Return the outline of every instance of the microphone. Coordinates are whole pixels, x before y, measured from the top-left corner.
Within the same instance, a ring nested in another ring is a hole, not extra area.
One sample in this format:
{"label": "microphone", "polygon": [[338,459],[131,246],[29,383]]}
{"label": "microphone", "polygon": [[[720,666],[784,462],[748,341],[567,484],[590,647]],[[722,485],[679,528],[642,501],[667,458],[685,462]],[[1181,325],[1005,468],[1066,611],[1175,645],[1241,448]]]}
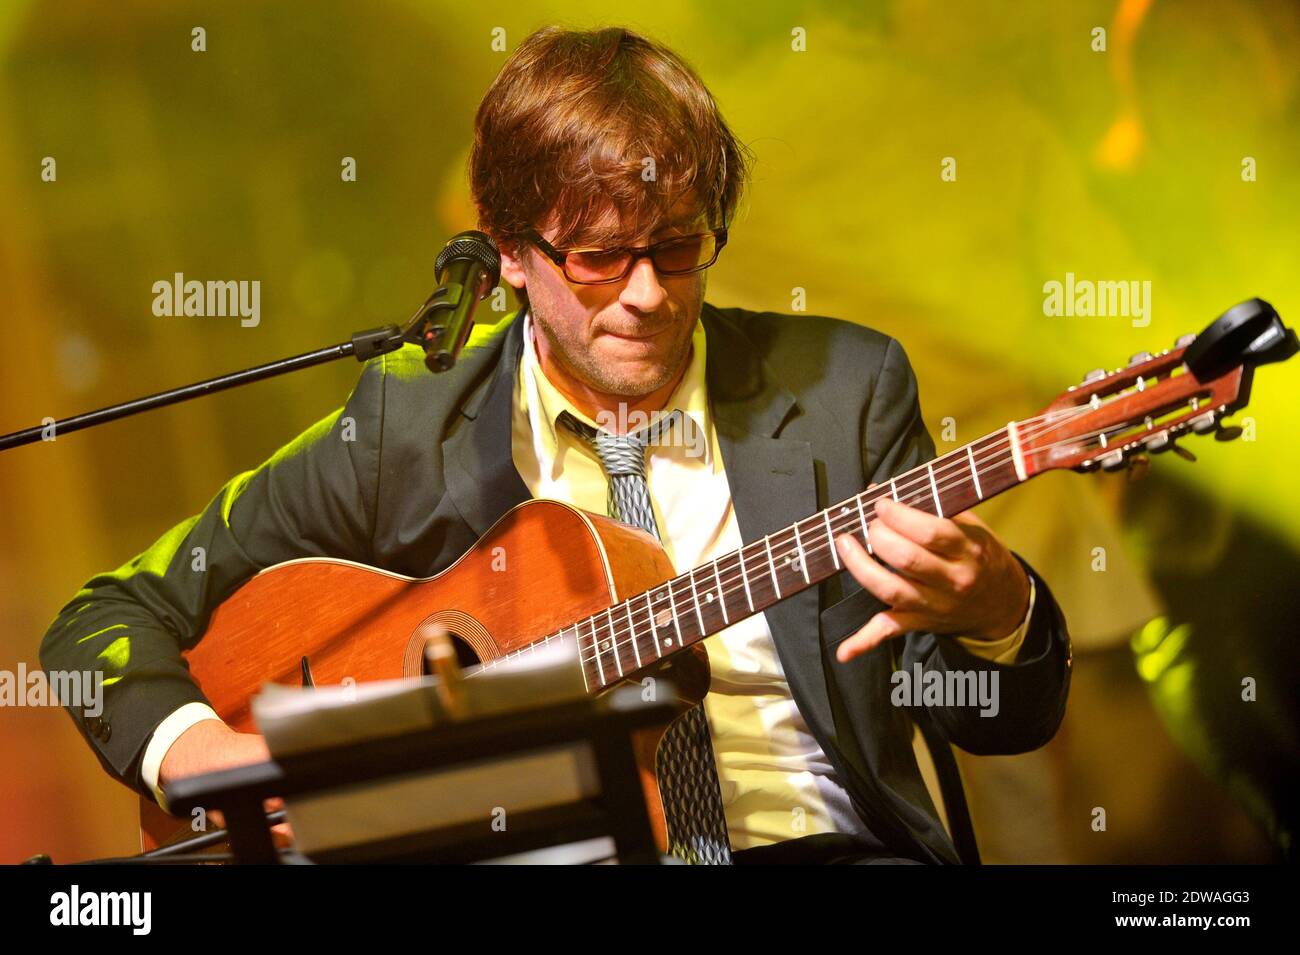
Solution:
{"label": "microphone", "polygon": [[443,372],[453,367],[473,327],[473,314],[478,303],[500,280],[500,255],[492,239],[481,231],[469,230],[460,233],[447,242],[436,259],[435,268],[439,286],[417,312],[408,327],[414,330],[414,338],[426,351],[425,364],[432,373]]}

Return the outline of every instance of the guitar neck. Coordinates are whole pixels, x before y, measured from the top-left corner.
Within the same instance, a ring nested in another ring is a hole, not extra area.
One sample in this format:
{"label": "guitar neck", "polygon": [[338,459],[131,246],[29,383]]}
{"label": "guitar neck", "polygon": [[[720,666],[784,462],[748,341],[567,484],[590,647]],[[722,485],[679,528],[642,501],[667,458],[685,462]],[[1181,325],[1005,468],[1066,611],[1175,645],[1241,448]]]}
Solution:
{"label": "guitar neck", "polygon": [[842,570],[841,562],[833,543],[834,536],[848,533],[864,543],[868,526],[875,516],[875,502],[885,496],[944,518],[953,516],[1028,479],[1019,444],[1018,422],[1007,426],[771,534],[564,628],[546,639],[576,639],[588,687],[593,693],[633,676],[661,660]]}

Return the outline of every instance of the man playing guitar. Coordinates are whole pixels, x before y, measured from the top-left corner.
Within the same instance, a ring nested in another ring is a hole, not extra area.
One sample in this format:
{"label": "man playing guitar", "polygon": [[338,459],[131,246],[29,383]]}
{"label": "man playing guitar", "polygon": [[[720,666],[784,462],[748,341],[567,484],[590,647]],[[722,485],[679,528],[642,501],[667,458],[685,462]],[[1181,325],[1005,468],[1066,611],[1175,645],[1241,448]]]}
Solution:
{"label": "man playing guitar", "polygon": [[[577,33],[547,27],[526,39],[506,63],[479,108],[469,176],[481,223],[501,249],[503,274],[524,307],[471,342],[468,358],[433,384],[390,355],[369,363],[347,404],[256,469],[233,479],[207,507],[115,573],[93,577],[52,624],[41,650],[46,668],[110,670],[103,717],[72,716],[112,775],[163,805],[172,780],[268,758],[262,738],[219,719],[182,661],[223,599],[264,568],[299,557],[339,557],[419,578],[445,571],[503,512],[527,497],[553,499],[633,524],[656,536],[680,573],[934,458],[911,368],[899,342],[854,322],[718,308],[704,301],[708,269],[721,251],[747,175],[747,158],[697,75],[670,50],[624,29]],[[712,679],[700,713],[726,833],[718,854],[685,855],[704,861],[959,861],[920,776],[912,750],[912,716],[890,703],[891,674],[914,667],[997,675],[998,712],[946,703],[927,712],[942,738],[975,753],[1018,753],[1043,745],[1061,723],[1069,682],[1069,640],[1062,615],[1045,583],[974,515],[946,517],[886,494],[863,525],[870,552],[853,534],[836,534],[833,577],[764,611],[738,619],[706,642]],[[625,473],[614,466],[645,421],[668,422]]]}

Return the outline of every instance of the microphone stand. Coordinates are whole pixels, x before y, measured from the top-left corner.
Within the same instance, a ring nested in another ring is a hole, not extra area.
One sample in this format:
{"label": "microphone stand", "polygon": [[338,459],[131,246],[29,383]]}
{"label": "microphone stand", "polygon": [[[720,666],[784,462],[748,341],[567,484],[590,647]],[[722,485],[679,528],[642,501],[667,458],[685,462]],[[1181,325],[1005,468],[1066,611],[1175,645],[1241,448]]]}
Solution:
{"label": "microphone stand", "polygon": [[[420,307],[404,328],[394,324],[355,333],[345,342],[96,410],[0,436],[0,451],[39,441],[50,431],[56,436],[89,428],[136,414],[353,355],[360,362],[397,350],[407,343],[418,344],[429,350],[442,329],[431,318],[446,309],[436,293]],[[458,343],[448,343],[447,347],[459,351]],[[443,362],[448,369],[456,358],[453,352],[450,362]]]}

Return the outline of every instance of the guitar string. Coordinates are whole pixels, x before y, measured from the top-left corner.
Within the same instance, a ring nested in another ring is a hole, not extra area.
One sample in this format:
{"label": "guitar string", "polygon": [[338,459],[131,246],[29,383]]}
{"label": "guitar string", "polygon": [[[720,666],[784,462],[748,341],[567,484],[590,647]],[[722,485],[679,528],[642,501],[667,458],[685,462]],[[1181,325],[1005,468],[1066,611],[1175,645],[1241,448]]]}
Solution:
{"label": "guitar string", "polygon": [[[557,639],[561,639],[566,631],[573,630],[575,638],[579,641],[581,662],[585,664],[602,654],[614,651],[630,642],[639,642],[641,638],[634,623],[625,628],[622,624],[615,624],[609,628],[609,636],[597,637],[595,620],[599,617],[610,613],[618,606],[649,599],[647,610],[629,610],[636,616],[644,616],[645,626],[654,628],[654,615],[647,612],[656,600],[662,601],[666,595],[672,604],[679,595],[685,600],[691,600],[687,592],[693,576],[699,573],[700,567],[641,593],[633,595],[618,603],[565,627],[553,634],[494,660],[483,662],[484,668],[499,663]],[[968,449],[997,436],[997,440],[990,446],[980,448],[977,456],[972,452],[964,462],[952,461],[949,465],[935,469],[936,479],[941,475],[946,476],[941,486],[936,480],[936,487],[944,491],[966,484],[973,484],[974,479],[971,475],[969,458],[975,457],[977,470],[989,470],[993,461],[998,467],[1013,459],[1004,454],[1003,449],[1011,444],[1008,428],[1003,427],[929,462],[931,466],[961,455]],[[1079,405],[1070,408],[1058,409],[1012,424],[1019,425],[1018,436],[1022,441],[1034,440],[1074,418],[1096,409],[1089,405]],[[909,479],[901,484],[893,482],[895,499],[908,503],[919,501],[930,495],[935,488],[930,487],[928,467],[925,474]],[[739,591],[750,573],[734,574],[733,566],[719,589],[718,599],[723,600]],[[832,524],[839,524],[846,504],[877,488],[879,492],[869,503],[885,496],[889,489],[889,484],[880,484],[825,510],[828,512],[839,506],[840,514],[830,520]],[[593,642],[590,656],[583,656],[581,627],[589,621],[593,631]],[[813,545],[802,549],[804,561],[834,546],[830,543]],[[761,543],[753,542],[711,562],[721,567],[721,562]],[[861,520],[850,517],[847,521],[832,530],[832,542],[836,531],[857,526]],[[967,475],[954,481],[947,480],[947,474],[958,469],[964,469]],[[675,625],[683,618],[691,614],[679,612],[669,615]],[[682,580],[683,594],[677,594],[675,585]],[[1022,427],[1034,422],[1051,422],[1030,428]],[[797,522],[796,526],[816,520],[811,517]],[[631,633],[630,640],[623,640],[624,635]],[[764,542],[782,531],[764,538]],[[668,589],[669,594],[657,593]],[[1078,440],[1074,437],[1067,440]]]}
{"label": "guitar string", "polygon": [[[612,611],[617,607],[648,599],[647,610],[627,610],[644,620],[644,626],[653,630],[666,629],[667,624],[656,628],[653,621],[658,614],[647,612],[656,600],[661,601],[667,596],[671,604],[675,606],[675,598],[679,596],[685,601],[692,599],[688,594],[690,577],[699,572],[700,567],[686,574],[682,574],[651,589],[631,596],[601,611],[567,626],[553,634],[492,661],[487,661],[484,666],[493,665],[523,653],[533,651],[538,646],[563,638],[565,631],[573,630],[580,647],[580,661],[585,664],[605,653],[614,651],[620,667],[622,661],[617,652],[629,642],[638,644],[642,638],[634,622],[625,628],[621,622],[608,627],[608,636],[602,637],[597,634],[596,621],[600,616],[610,615],[612,620]],[[896,499],[908,503],[918,502],[929,496],[928,477],[917,477],[902,484],[903,491],[895,490]],[[735,566],[728,570],[729,575],[719,590],[719,599],[724,600],[742,589],[751,572],[746,571],[741,574],[731,573],[742,563],[738,559]],[[986,465],[994,459],[999,466],[1006,464],[1009,459],[1001,454],[1000,448],[1010,443],[1005,428],[999,430],[1005,434],[992,446],[995,450],[990,454],[990,448],[981,448],[981,461]],[[754,542],[711,562],[721,566],[721,562],[739,554],[743,551],[768,542],[773,537],[790,528],[786,528],[765,537],[762,541]],[[591,655],[582,655],[586,652],[582,645],[581,627],[588,623],[592,626]],[[832,543],[815,545],[802,549],[805,559],[833,547]],[[967,464],[967,476],[954,481],[945,481],[941,489],[948,490],[973,481]],[[944,458],[960,454],[964,450],[999,434],[995,431],[952,452],[947,453]],[[1077,406],[1070,409],[1059,409],[1054,414],[1061,417],[1073,417],[1073,412],[1095,410],[1088,406]],[[689,619],[690,613],[668,611],[670,621],[677,630],[683,617]],[[1067,443],[1081,438],[1085,440],[1112,428],[1104,428],[1082,436],[1073,436],[1055,444]],[[1021,437],[1031,439],[1058,426],[1061,422],[1040,428]],[[860,525],[861,519],[850,516],[846,522],[838,526],[838,530],[850,529]],[[868,503],[872,503],[888,493],[888,484],[876,485],[880,490]],[[833,519],[838,523],[843,514],[845,501],[825,510],[841,507],[841,513]],[[683,592],[678,594],[676,585],[685,578]],[[849,499],[854,501],[874,489],[869,489]],[[796,522],[800,525],[816,519],[811,517]],[[1052,444],[1035,450],[1043,450],[1056,445]],[[1050,413],[1037,418],[1049,418],[1054,413]],[[625,634],[632,634],[628,640],[622,639]],[[742,619],[753,614],[747,612]],[[931,464],[943,459],[933,459]],[[832,530],[832,541],[836,533]],[[988,470],[987,466],[979,469]]]}
{"label": "guitar string", "polygon": [[[482,662],[481,667],[491,667],[524,653],[535,651],[537,646],[546,644],[556,639],[562,639],[566,631],[572,630],[580,646],[580,660],[584,665],[601,654],[622,647],[629,641],[622,639],[625,633],[630,633],[632,643],[641,639],[634,622],[625,629],[621,623],[610,627],[610,636],[603,638],[595,638],[595,619],[600,616],[613,613],[614,608],[626,604],[630,605],[634,601],[647,601],[647,609],[632,611],[636,616],[644,616],[644,626],[654,628],[654,615],[648,611],[656,600],[663,600],[667,594],[658,593],[666,590],[670,591],[669,602],[674,602],[677,595],[672,583],[688,575],[679,575],[673,579],[648,590],[631,596],[597,613],[584,618],[562,628],[558,631],[543,638],[493,660]],[[1002,433],[1002,437],[990,448],[981,448],[977,461],[985,464],[999,455],[998,449],[1010,444],[1005,427],[974,440],[968,444],[928,463],[932,465],[954,456],[965,450]],[[728,596],[736,593],[743,588],[749,572],[734,573],[736,567],[732,567],[728,571],[719,588],[719,600],[725,601]],[[920,500],[910,496],[923,481],[921,477],[907,479],[901,486],[894,482],[897,499]],[[752,542],[709,563],[718,565],[720,571],[722,561],[735,557],[737,567],[743,563],[742,551],[760,545],[769,538],[764,538],[764,541]],[[583,655],[587,652],[581,645],[581,628],[588,623],[592,626],[592,652],[590,656]],[[1072,413],[1080,410],[1078,406],[1068,409],[1059,409],[1055,412],[1049,412],[1039,416],[1035,419],[1026,419],[1021,425],[1034,420],[1054,417],[1066,418],[1073,417]],[[1065,422],[1061,421],[1039,429],[1027,437],[1036,437],[1039,431],[1045,432]],[[804,553],[816,553],[824,549],[826,545],[817,545]],[[884,496],[889,485],[877,485],[882,489],[875,497]],[[847,500],[854,500],[874,489],[870,488]],[[683,614],[669,614],[675,624]],[[944,485],[945,490],[960,483],[951,483],[945,480]],[[847,502],[841,502],[825,510],[829,511],[837,507],[843,507]],[[852,526],[860,522],[851,518],[847,526]],[[611,637],[617,641],[612,647],[607,644]],[[605,645],[604,650],[597,646],[597,640]],[[1005,464],[1007,459],[1004,458],[997,463]],[[835,521],[839,521],[840,515],[836,515]],[[805,518],[801,524],[813,518]],[[965,482],[971,482],[971,478],[967,477]],[[692,573],[699,572],[698,567]],[[923,482],[928,485],[928,478]],[[681,596],[686,597],[685,592]],[[752,614],[746,613],[746,617]]]}
{"label": "guitar string", "polygon": [[[612,612],[616,607],[628,604],[637,599],[644,599],[648,602],[646,611],[634,611],[638,616],[645,613],[645,624],[653,629],[666,629],[666,624],[654,628],[655,615],[652,610],[654,600],[664,600],[664,594],[655,595],[666,589],[669,601],[674,610],[669,610],[669,617],[678,631],[682,617],[689,619],[690,612],[675,612],[676,587],[684,579],[682,599],[698,608],[694,576],[703,568],[695,568],[649,590],[625,599],[596,614],[587,617],[556,632],[489,663],[495,663],[532,650],[554,639],[562,639],[565,631],[572,629],[579,644],[581,662],[585,664],[607,652],[614,650],[619,669],[622,663],[619,648],[630,642],[637,644],[639,660],[639,645],[641,638],[633,621],[629,619],[629,628],[625,631],[621,624],[613,624]],[[930,483],[929,478],[930,473],[937,475],[965,467],[966,475],[954,481],[944,481],[941,488],[946,491],[964,484],[974,484],[977,475],[971,472],[981,470],[978,466],[972,469],[970,459],[975,457],[973,452],[968,454],[968,461],[964,463],[954,461],[952,467],[944,466],[934,471],[934,465],[950,457],[955,458],[968,448],[973,448],[981,442],[1001,433],[994,445],[980,449],[980,461],[985,464],[1000,457],[1003,446],[1011,444],[1009,428],[1018,425],[1022,427],[1016,432],[1020,440],[1032,440],[1060,426],[1075,417],[1097,410],[1097,406],[1088,403],[1061,409],[1056,409],[1019,422],[1012,422],[1010,426],[988,434],[962,447],[930,461],[925,475],[908,480],[902,486],[904,490],[899,492],[896,480],[889,482],[894,500],[906,499],[904,503],[918,502],[926,498],[925,485]],[[757,545],[761,542],[754,542],[709,563],[721,566],[721,562],[733,556],[737,556],[736,566],[741,568],[741,573],[728,577],[726,583],[719,586],[718,599],[725,602],[727,596],[736,593],[739,588],[733,584],[739,579],[743,587],[749,573],[743,569],[743,551]],[[1132,426],[1129,422],[1098,429],[1084,435],[1070,437],[1033,450],[1039,451],[1074,441],[1091,439],[1108,431],[1125,429]],[[809,548],[799,547],[800,558],[806,562],[809,556],[814,556],[834,546],[833,540],[836,535],[833,529],[825,544],[816,544]],[[591,656],[581,657],[581,626],[589,621],[592,627]],[[600,637],[597,633],[595,620],[603,615],[610,615],[609,637]],[[841,509],[836,521],[851,509],[840,503],[824,510],[828,512],[837,507]],[[1023,426],[1032,422],[1049,421],[1055,418],[1053,423],[1025,430]],[[817,517],[809,517],[795,523],[792,527],[797,535],[798,527],[811,521],[815,521]],[[861,523],[861,514],[859,520],[855,520],[850,516],[846,524],[839,529],[851,528]],[[764,537],[762,544],[769,545],[772,538],[790,527]],[[872,503],[885,496],[884,485],[876,485],[883,490],[867,503]],[[632,634],[629,642],[621,639],[625,632]],[[937,481],[929,487],[932,493],[939,488]],[[871,488],[852,497],[855,502]],[[999,467],[1007,462],[1004,457],[996,462]],[[711,586],[705,593],[712,596]],[[689,587],[691,592],[689,596],[686,591]],[[628,612],[633,613],[629,605]],[[727,574],[732,574],[733,567]],[[779,586],[776,590],[779,595]]]}
{"label": "guitar string", "polygon": [[[1002,446],[1011,444],[1010,428],[1017,427],[1017,437],[1023,441],[1033,440],[1079,416],[1098,409],[1090,402],[1066,408],[1057,409],[1020,421],[976,439],[964,446],[928,462],[927,475],[910,479],[901,486],[905,489],[899,492],[896,479],[888,483],[894,499],[906,503],[919,502],[926,497],[925,488],[930,476],[944,473],[961,466],[958,462],[952,461],[953,467],[943,466],[936,473],[934,466],[948,458],[955,458],[963,452],[1001,433],[993,445],[980,449],[979,465],[972,467],[973,452],[968,453],[966,465],[968,475],[951,482],[946,480],[942,486],[945,491],[969,483],[973,485],[979,470],[987,470],[992,466],[1003,466],[1008,460],[1002,456]],[[602,615],[609,615],[612,623],[612,612],[617,606],[629,605],[633,600],[646,599],[645,624],[653,628],[655,616],[652,612],[653,601],[663,599],[663,595],[655,596],[658,591],[666,590],[670,603],[675,609],[675,585],[684,578],[692,591],[691,597],[698,609],[698,599],[694,595],[694,577],[702,568],[695,568],[651,589],[627,598],[599,612],[560,629],[555,633],[501,657],[481,664],[480,670],[505,661],[526,652],[533,651],[540,645],[564,638],[566,631],[571,630],[579,648],[580,662],[585,665],[602,654],[613,650],[620,669],[622,664],[618,648],[629,642],[639,645],[641,638],[634,623],[629,619],[630,641],[621,640],[623,632],[621,625],[610,626],[610,637],[600,638],[596,633],[595,620]],[[727,596],[736,593],[740,588],[734,584],[739,579],[742,587],[749,575],[743,565],[743,552],[761,542],[753,542],[710,562],[720,571],[722,561],[734,557],[741,573],[727,578],[727,582],[719,587],[718,596],[724,607]],[[1100,428],[1083,435],[1071,436],[1034,449],[1040,452],[1073,441],[1089,441],[1109,431],[1126,429],[1133,426],[1129,421],[1108,427]],[[806,563],[810,555],[819,555],[821,551],[833,548],[836,531],[832,530],[827,538],[827,543],[814,545],[810,548],[799,547],[801,559]],[[591,656],[583,656],[581,627],[586,622],[591,622],[592,632]],[[676,630],[682,617],[689,619],[690,613],[670,612],[670,617]],[[835,521],[842,517],[848,508],[845,501],[827,508],[826,513],[839,506],[840,512]],[[874,505],[875,501],[885,496],[886,485],[879,483],[880,492],[867,503]],[[862,522],[851,518],[838,530],[852,528]],[[816,518],[810,517],[801,520],[792,525],[797,536],[799,526]],[[1024,429],[1030,422],[1053,422],[1033,429]],[[869,488],[849,499],[858,504],[861,497],[873,488]],[[783,532],[778,531],[766,536],[761,543],[768,545],[772,537]],[[929,490],[933,493],[939,485],[936,480]],[[752,611],[744,615],[743,619],[753,615]],[[687,601],[687,594],[683,591],[682,598]],[[829,523],[826,514],[822,521]],[[1014,460],[1014,448],[1010,459]],[[993,460],[996,465],[987,465]],[[639,616],[643,611],[634,611]],[[616,641],[610,645],[610,638]],[[632,613],[630,605],[627,611]],[[601,649],[602,642],[606,648]]]}
{"label": "guitar string", "polygon": [[[650,590],[632,596],[597,613],[584,618],[541,640],[512,652],[509,656],[519,655],[562,636],[565,631],[572,630],[579,643],[580,661],[584,665],[607,653],[614,652],[618,662],[621,666],[620,649],[631,643],[640,644],[645,627],[654,630],[663,630],[672,625],[675,629],[679,628],[681,619],[689,620],[693,611],[678,611],[674,613],[666,608],[660,610],[658,614],[651,615],[645,610],[633,610],[634,617],[643,617],[644,625],[639,632],[634,622],[627,627],[620,623],[608,628],[608,635],[598,634],[595,622],[600,617],[611,613],[617,607],[637,601],[643,601],[648,595],[651,599],[647,607],[652,607],[655,600],[663,600],[665,596],[654,597],[655,593],[664,589],[700,570],[697,567],[694,571],[683,574]],[[818,543],[802,549],[805,563],[810,556],[817,556],[833,547],[833,540],[839,531],[846,531],[856,533],[855,529],[861,526],[861,517],[850,516],[846,522],[833,530],[830,544]],[[743,575],[736,575],[727,579],[727,583],[719,589],[719,600],[724,600],[729,596],[737,594],[744,586],[744,577],[751,576],[748,571]],[[929,491],[924,487],[912,497],[901,493],[897,499],[909,504],[927,499],[930,495]],[[947,484],[944,489],[950,489],[959,486],[963,483],[973,483],[972,479],[968,477]],[[691,599],[687,585],[679,595],[674,588],[671,594],[673,598],[680,596],[684,600]],[[655,626],[655,617],[668,612],[669,620],[665,624]],[[588,622],[592,628],[592,635],[588,638],[581,634],[581,627]],[[581,643],[584,638],[592,641],[589,656]],[[739,552],[734,551],[730,554],[726,555],[711,563],[720,563]],[[759,610],[745,612],[737,621],[748,618]],[[1086,437],[1094,436],[1107,429],[1102,429]],[[762,542],[754,542],[744,547],[752,547]],[[871,503],[885,495],[880,493]],[[736,580],[741,580],[740,585],[733,585]],[[805,518],[800,524],[814,519]],[[678,643],[678,649],[687,644]],[[842,514],[832,520],[837,522]],[[763,574],[756,579],[761,582]],[[877,486],[887,490],[882,484]],[[629,633],[628,639],[622,638]],[[783,594],[778,599],[785,599]],[[713,592],[710,586],[709,593]],[[783,533],[779,530],[776,534]]]}

